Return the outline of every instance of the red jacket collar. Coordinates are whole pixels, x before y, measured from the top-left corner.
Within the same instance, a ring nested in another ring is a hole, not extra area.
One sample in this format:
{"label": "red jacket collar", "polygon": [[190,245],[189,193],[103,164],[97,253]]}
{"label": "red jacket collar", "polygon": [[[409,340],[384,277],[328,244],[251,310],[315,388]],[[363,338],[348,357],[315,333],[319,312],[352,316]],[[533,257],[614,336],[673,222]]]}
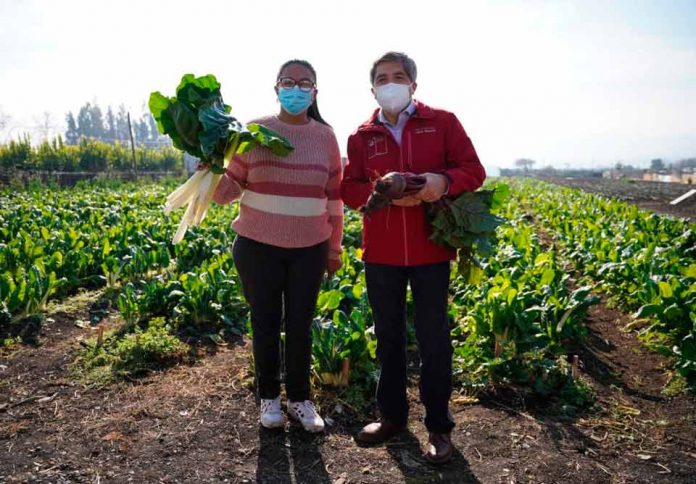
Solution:
{"label": "red jacket collar", "polygon": [[[432,108],[423,103],[418,100],[414,100],[416,107],[416,109],[411,118],[426,118],[424,119],[434,118],[435,114]],[[378,120],[379,107],[373,113],[370,118],[358,127],[358,131],[363,131],[377,129],[384,129],[382,123]]]}

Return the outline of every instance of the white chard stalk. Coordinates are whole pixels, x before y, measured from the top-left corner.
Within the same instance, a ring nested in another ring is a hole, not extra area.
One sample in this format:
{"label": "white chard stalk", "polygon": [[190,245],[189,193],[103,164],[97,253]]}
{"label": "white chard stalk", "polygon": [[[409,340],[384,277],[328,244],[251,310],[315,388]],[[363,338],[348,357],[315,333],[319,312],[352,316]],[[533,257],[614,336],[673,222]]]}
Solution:
{"label": "white chard stalk", "polygon": [[[164,209],[164,213],[168,215],[174,210],[187,205],[187,208],[172,239],[172,243],[176,245],[181,242],[189,226],[198,226],[204,219],[216,188],[222,176],[207,169],[197,171],[183,184],[175,190],[167,197]],[[228,166],[230,160],[236,149],[236,142],[227,151],[223,161],[224,169]]]}

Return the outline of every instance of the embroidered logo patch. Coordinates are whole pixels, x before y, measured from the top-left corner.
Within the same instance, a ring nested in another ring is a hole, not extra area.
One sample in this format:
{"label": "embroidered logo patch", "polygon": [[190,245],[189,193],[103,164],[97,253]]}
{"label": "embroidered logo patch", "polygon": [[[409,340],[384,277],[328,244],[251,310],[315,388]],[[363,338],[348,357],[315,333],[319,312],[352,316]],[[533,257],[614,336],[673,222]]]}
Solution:
{"label": "embroidered logo patch", "polygon": [[371,137],[367,143],[368,147],[368,159],[371,159],[377,156],[384,155],[388,153],[388,147],[386,137],[387,136],[381,135]]}
{"label": "embroidered logo patch", "polygon": [[414,134],[419,134],[434,133],[438,130],[434,127],[421,127],[423,128],[418,128],[414,130]]}

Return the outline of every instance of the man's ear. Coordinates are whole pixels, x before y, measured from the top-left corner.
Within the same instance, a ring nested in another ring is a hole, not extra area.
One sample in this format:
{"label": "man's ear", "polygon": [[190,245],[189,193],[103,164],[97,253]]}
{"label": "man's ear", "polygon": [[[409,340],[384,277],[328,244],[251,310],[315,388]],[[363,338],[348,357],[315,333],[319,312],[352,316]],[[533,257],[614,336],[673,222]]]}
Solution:
{"label": "man's ear", "polygon": [[371,87],[371,93],[374,94],[372,95],[376,97],[376,92],[374,87],[375,86]]}
{"label": "man's ear", "polygon": [[411,85],[411,94],[412,96],[415,92],[417,87],[417,83],[414,81]]}

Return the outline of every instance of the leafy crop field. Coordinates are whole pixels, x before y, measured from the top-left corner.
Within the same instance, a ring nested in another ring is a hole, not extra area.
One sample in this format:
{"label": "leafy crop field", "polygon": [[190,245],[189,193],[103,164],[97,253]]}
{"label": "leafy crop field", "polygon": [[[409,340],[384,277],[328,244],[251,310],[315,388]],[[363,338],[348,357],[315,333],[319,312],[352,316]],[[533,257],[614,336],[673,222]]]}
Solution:
{"label": "leafy crop field", "polygon": [[202,227],[190,229],[181,245],[170,244],[181,213],[166,218],[161,212],[165,197],[178,184],[91,184],[64,190],[3,191],[0,200],[0,482],[164,481],[295,482],[692,482],[696,476],[695,411],[696,367],[696,223],[655,214],[623,201],[532,180],[507,180],[512,193],[497,215],[507,220],[498,230],[498,248],[465,280],[453,267],[450,308],[456,387],[451,406],[458,425],[452,437],[458,450],[454,463],[444,468],[429,467],[419,456],[419,442],[426,440],[417,390],[417,349],[412,327],[408,333],[412,371],[410,432],[389,446],[358,448],[351,436],[375,413],[373,396],[378,369],[374,357],[376,346],[360,257],[360,221],[357,213],[346,211],[343,267],[322,286],[313,327],[313,379],[315,398],[330,424],[325,436],[309,436],[294,427],[279,434],[258,429],[246,309],[230,251],[234,236],[229,227],[237,206],[212,206]]}

